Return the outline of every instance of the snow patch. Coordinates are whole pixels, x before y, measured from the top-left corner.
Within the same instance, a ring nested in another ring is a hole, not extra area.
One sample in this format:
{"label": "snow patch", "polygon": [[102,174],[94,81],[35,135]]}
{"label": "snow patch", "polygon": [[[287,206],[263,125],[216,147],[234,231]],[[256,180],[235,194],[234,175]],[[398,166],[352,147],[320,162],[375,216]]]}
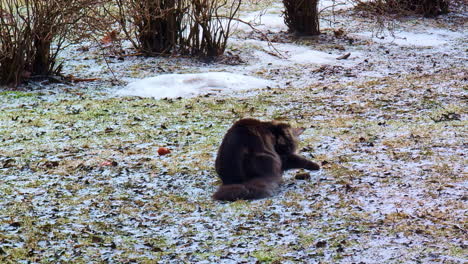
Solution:
{"label": "snow patch", "polygon": [[274,51],[266,42],[255,40],[248,40],[240,42],[239,40],[235,40],[239,44],[254,46],[253,57],[257,59],[256,63],[252,65],[252,68],[257,68],[261,65],[288,66],[293,64],[290,63],[301,65],[329,65],[352,66],[358,63],[362,54],[361,52],[353,52],[351,56],[348,60],[336,60],[344,53],[337,53],[333,54],[312,49],[311,47],[299,45],[283,43],[274,43]]}
{"label": "snow patch", "polygon": [[[343,10],[348,9],[354,6],[355,5],[354,1],[348,0],[323,0],[319,1],[319,10],[330,9],[337,11],[338,10]],[[366,0],[362,1],[365,2]]]}
{"label": "snow patch", "polygon": [[[255,26],[256,29],[261,31],[268,30],[272,32],[278,32],[288,30],[288,28],[284,22],[284,20],[280,12],[274,13],[264,13],[264,11],[257,11],[249,14],[240,18],[243,21]],[[244,23],[236,23],[236,30],[242,30],[248,32],[252,31],[252,28],[248,25]]]}
{"label": "snow patch", "polygon": [[135,96],[159,98],[165,98],[188,97],[214,92],[221,92],[264,88],[275,84],[271,81],[244,75],[225,72],[206,72],[208,73],[188,74],[169,74],[146,78],[133,82],[117,92],[119,95],[128,96]]}
{"label": "snow patch", "polygon": [[437,29],[431,29],[424,32],[408,32],[404,31],[396,32],[391,34],[387,32],[376,36],[374,33],[370,32],[355,33],[354,36],[369,39],[369,38],[378,43],[393,43],[400,46],[432,47],[440,46],[444,45],[453,40],[464,37],[464,35],[459,32],[454,32],[449,30]]}

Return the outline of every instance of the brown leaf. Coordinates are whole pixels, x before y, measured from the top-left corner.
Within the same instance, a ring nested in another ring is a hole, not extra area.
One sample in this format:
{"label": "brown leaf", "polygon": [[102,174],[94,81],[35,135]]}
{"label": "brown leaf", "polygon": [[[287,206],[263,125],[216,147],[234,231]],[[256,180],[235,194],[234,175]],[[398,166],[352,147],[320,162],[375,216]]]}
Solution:
{"label": "brown leaf", "polygon": [[341,56],[336,58],[338,60],[344,60],[349,58],[351,54],[352,53],[347,53]]}
{"label": "brown leaf", "polygon": [[341,28],[338,29],[333,31],[333,32],[335,36],[336,37],[340,37],[344,35],[345,31]]}
{"label": "brown leaf", "polygon": [[108,45],[118,40],[118,32],[115,30],[109,32],[102,38],[101,43],[105,45]]}
{"label": "brown leaf", "polygon": [[50,169],[51,168],[58,167],[59,165],[59,161],[48,161],[44,162],[43,166],[45,166],[45,167]]}
{"label": "brown leaf", "polygon": [[168,148],[162,147],[158,148],[158,151],[157,151],[159,155],[162,155],[160,156],[165,155],[171,153],[171,152]]}
{"label": "brown leaf", "polygon": [[101,238],[102,237],[97,236],[93,236],[92,238],[92,242],[95,243],[101,243],[105,241]]}
{"label": "brown leaf", "polygon": [[101,167],[110,166],[114,166],[114,167],[118,165],[119,164],[115,161],[105,161],[100,164]]}
{"label": "brown leaf", "polygon": [[326,241],[320,241],[316,243],[316,247],[319,248],[325,247],[327,243]]}

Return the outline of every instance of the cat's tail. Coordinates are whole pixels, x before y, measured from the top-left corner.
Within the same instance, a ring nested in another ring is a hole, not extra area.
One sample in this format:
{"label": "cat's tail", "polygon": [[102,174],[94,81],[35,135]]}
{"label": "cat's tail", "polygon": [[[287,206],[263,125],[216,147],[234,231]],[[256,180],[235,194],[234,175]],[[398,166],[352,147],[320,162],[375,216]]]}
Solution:
{"label": "cat's tail", "polygon": [[259,199],[269,197],[273,195],[279,187],[280,179],[278,178],[271,178],[263,177],[250,180],[242,184],[233,184],[221,185],[213,196],[214,200],[233,201],[243,199],[247,200],[250,199]]}

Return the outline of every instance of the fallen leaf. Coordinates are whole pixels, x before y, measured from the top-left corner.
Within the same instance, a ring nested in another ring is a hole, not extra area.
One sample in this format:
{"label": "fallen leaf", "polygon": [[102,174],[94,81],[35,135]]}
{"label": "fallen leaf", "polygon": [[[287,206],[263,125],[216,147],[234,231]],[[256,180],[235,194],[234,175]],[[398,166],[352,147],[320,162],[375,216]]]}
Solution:
{"label": "fallen leaf", "polygon": [[13,228],[17,228],[21,227],[21,223],[19,222],[13,222],[9,224],[11,225],[9,226],[15,227]]}
{"label": "fallen leaf", "polygon": [[160,156],[165,155],[171,153],[171,152],[168,148],[162,147],[158,148],[158,151],[157,151],[159,155],[162,155]]}
{"label": "fallen leaf", "polygon": [[326,241],[320,241],[316,243],[316,247],[319,248],[325,247],[327,243]]}
{"label": "fallen leaf", "polygon": [[56,167],[60,166],[59,165],[59,161],[47,161],[45,162],[44,162],[43,166],[44,166],[49,169]]}
{"label": "fallen leaf", "polygon": [[338,60],[344,60],[349,58],[351,54],[352,53],[347,53],[341,56],[336,58]]}
{"label": "fallen leaf", "polygon": [[340,37],[344,35],[345,31],[341,28],[338,29],[333,31],[333,32],[335,36],[336,37]]}
{"label": "fallen leaf", "polygon": [[4,161],[3,160],[2,168],[10,168],[14,167],[15,160],[13,159],[8,159]]}
{"label": "fallen leaf", "polygon": [[117,40],[118,32],[115,30],[113,30],[109,32],[102,38],[101,43],[106,45],[111,44],[111,43],[116,41]]}
{"label": "fallen leaf", "polygon": [[101,243],[105,241],[101,238],[102,237],[97,236],[93,236],[92,238],[92,242],[95,243]]}
{"label": "fallen leaf", "polygon": [[99,165],[103,167],[108,166],[114,166],[114,167],[118,165],[119,164],[115,161],[105,161],[103,162]]}
{"label": "fallen leaf", "polygon": [[105,161],[101,163],[100,166],[104,166],[102,167],[106,166],[110,166],[111,164],[111,162],[109,161]]}

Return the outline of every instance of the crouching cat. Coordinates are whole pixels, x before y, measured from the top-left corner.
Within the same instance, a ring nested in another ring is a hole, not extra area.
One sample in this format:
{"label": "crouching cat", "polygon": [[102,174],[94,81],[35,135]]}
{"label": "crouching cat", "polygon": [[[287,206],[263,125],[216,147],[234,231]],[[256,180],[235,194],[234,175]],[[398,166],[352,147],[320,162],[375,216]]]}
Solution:
{"label": "crouching cat", "polygon": [[289,169],[298,168],[302,168],[310,170],[320,170],[319,165],[297,154],[297,137],[304,132],[305,128],[293,128],[288,124],[274,121],[268,122],[264,122],[254,119],[241,119],[234,124],[227,132],[218,151],[215,166],[218,174],[222,181],[222,184],[213,196],[214,199],[219,200],[234,201],[240,199],[258,199],[272,196],[278,188],[281,181],[282,173]]}

